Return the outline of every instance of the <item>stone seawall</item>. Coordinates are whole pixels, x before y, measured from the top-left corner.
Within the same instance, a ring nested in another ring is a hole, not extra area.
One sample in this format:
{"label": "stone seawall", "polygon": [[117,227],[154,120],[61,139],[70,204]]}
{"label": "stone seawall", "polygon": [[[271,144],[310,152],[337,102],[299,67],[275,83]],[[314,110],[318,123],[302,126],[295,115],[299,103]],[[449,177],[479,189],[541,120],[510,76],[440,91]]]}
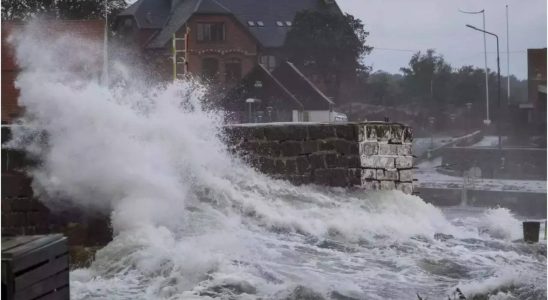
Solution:
{"label": "stone seawall", "polygon": [[359,187],[369,190],[390,190],[397,189],[407,193],[413,193],[413,165],[411,128],[398,123],[370,122],[367,123],[278,123],[233,125],[225,127],[227,142],[232,149],[260,171],[275,178],[286,179],[295,184],[312,184],[342,187]]}

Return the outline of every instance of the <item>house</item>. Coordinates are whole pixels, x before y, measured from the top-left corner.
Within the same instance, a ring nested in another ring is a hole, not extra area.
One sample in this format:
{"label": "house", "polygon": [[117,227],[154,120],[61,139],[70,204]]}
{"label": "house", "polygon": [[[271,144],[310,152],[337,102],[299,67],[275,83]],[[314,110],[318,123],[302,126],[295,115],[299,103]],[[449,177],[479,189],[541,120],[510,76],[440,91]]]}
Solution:
{"label": "house", "polygon": [[542,146],[546,147],[546,140],[547,96],[546,92],[547,74],[546,62],[547,58],[547,48],[539,49],[528,49],[527,53],[528,75],[528,101],[509,108],[511,111],[509,114],[511,118],[509,127],[512,129],[514,136],[520,136],[524,138],[529,138],[533,136],[542,137],[543,141]]}
{"label": "house", "polygon": [[540,130],[540,135],[546,135],[546,125],[547,95],[546,91],[547,85],[547,70],[546,66],[547,56],[547,48],[543,48],[541,49],[527,49],[528,71],[528,95],[529,101],[528,103],[520,104],[520,109],[527,111],[527,122]]}
{"label": "house", "polygon": [[529,102],[541,110],[546,110],[546,100],[547,78],[547,68],[546,64],[547,60],[547,48],[543,48],[539,49],[527,49],[528,65],[528,94]]}
{"label": "house", "polygon": [[[343,14],[334,0],[149,0],[139,0],[116,17],[115,28],[121,40],[139,50],[139,54],[166,80],[178,78],[189,74],[198,75],[229,90],[239,85],[243,78],[260,78],[267,85],[262,92],[272,91],[272,96],[284,95],[285,111],[291,111],[296,104],[301,117],[291,118],[298,120],[306,120],[305,111],[313,111],[322,106],[324,116],[323,121],[327,121],[333,104],[314,83],[307,78],[291,63],[286,64],[287,56],[284,51],[284,45],[287,33],[291,30],[295,16],[298,12],[306,10],[324,10],[338,14]],[[274,75],[285,71],[293,78],[297,78],[296,82],[287,82],[282,75]],[[319,103],[309,106],[312,100],[300,98],[316,95],[310,99]],[[304,96],[297,91],[313,91]],[[284,80],[283,85],[275,82],[280,80]],[[303,86],[293,87],[297,82]],[[303,104],[304,108],[297,104]]]}
{"label": "house", "polygon": [[[7,41],[8,37],[13,33],[23,28],[24,23],[20,22],[2,21],[1,44],[2,55],[1,107],[1,118],[2,124],[7,124],[11,123],[22,114],[23,108],[18,105],[18,101],[19,93],[14,84],[16,77],[19,72],[19,68],[16,63],[12,46]],[[43,20],[41,23],[42,28],[48,35],[53,36],[64,34],[85,38],[92,41],[99,47],[103,46],[105,30],[104,21],[100,20]],[[98,48],[97,65],[98,66],[97,72],[101,72],[100,66],[102,66],[103,58],[101,54],[101,48]]]}
{"label": "house", "polygon": [[334,111],[334,102],[321,91],[291,62],[286,61],[271,72],[264,65],[259,64],[242,79],[240,83],[228,92],[226,97],[222,100],[223,106],[227,111],[233,112],[232,120],[236,122],[324,122],[347,121],[346,116]]}

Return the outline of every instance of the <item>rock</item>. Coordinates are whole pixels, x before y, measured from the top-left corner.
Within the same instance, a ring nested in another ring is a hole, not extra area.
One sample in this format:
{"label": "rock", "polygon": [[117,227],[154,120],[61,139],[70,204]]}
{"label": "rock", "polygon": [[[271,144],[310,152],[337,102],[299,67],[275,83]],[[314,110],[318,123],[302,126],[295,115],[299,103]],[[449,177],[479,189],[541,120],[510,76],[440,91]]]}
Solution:
{"label": "rock", "polygon": [[411,156],[400,156],[395,158],[395,164],[396,168],[400,169],[401,168],[412,168],[413,166],[413,157]]}
{"label": "rock", "polygon": [[380,184],[380,189],[383,190],[392,190],[396,189],[396,187],[395,182],[391,181],[381,181]]}
{"label": "rock", "polygon": [[454,239],[454,236],[449,234],[437,233],[434,235],[434,239],[441,241],[445,241],[450,239]]}
{"label": "rock", "polygon": [[378,154],[381,155],[392,155],[394,156],[398,154],[398,146],[400,146],[401,145],[389,144],[380,144],[378,145],[379,147]]}
{"label": "rock", "polygon": [[287,157],[297,156],[298,155],[302,153],[301,143],[299,142],[291,141],[287,141],[280,144],[281,152],[282,156]]}
{"label": "rock", "polygon": [[400,170],[399,173],[399,180],[403,182],[412,182],[413,180],[413,170],[411,169],[407,169],[409,170]]}
{"label": "rock", "polygon": [[370,179],[376,179],[377,173],[378,172],[374,169],[362,169],[361,175],[363,180]]}
{"label": "rock", "polygon": [[394,157],[381,156],[377,155],[369,156],[362,155],[361,158],[361,166],[365,168],[372,168],[389,169],[393,169],[394,167]]}
{"label": "rock", "polygon": [[316,292],[309,288],[302,286],[297,286],[291,293],[291,294],[286,297],[285,300],[325,300],[324,296],[317,292]]}
{"label": "rock", "polygon": [[360,156],[368,156],[377,155],[379,150],[379,144],[376,142],[360,142],[359,147],[359,152]]}

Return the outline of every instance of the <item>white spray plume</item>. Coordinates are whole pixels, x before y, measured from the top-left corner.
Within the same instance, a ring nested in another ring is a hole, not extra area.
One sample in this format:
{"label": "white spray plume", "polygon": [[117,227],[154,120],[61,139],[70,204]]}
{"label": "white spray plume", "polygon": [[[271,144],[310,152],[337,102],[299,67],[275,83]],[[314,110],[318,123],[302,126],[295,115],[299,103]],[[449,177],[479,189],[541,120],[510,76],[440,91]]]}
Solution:
{"label": "white spray plume", "polygon": [[[438,209],[416,197],[396,192],[375,193],[351,192],[314,186],[298,187],[261,175],[229,155],[219,137],[223,113],[203,109],[204,87],[190,80],[164,85],[151,85],[140,79],[140,72],[120,62],[113,62],[110,89],[99,84],[101,64],[95,59],[101,56],[101,46],[70,36],[49,36],[38,21],[27,26],[12,39],[21,71],[15,84],[21,91],[19,101],[27,109],[20,122],[26,126],[14,128],[14,139],[10,146],[21,148],[39,157],[42,165],[32,170],[35,191],[53,209],[67,200],[83,207],[111,211],[115,236],[113,241],[99,252],[91,268],[71,273],[71,299],[188,299],[207,298],[225,287],[238,285],[243,292],[237,299],[277,298],[296,284],[302,284],[326,295],[333,288],[376,295],[371,299],[384,299],[385,291],[393,291],[394,298],[404,298],[409,289],[418,285],[429,286],[432,281],[418,270],[415,262],[425,255],[458,258],[461,250],[484,265],[491,266],[492,260],[463,247],[445,247],[441,241],[432,247],[428,241],[439,231],[459,237],[479,237],[452,225]],[[30,130],[48,132],[47,147],[38,139],[28,140]],[[331,249],[329,244],[350,247],[342,251]],[[403,275],[406,282],[393,282]],[[443,291],[451,282],[436,288]]]}

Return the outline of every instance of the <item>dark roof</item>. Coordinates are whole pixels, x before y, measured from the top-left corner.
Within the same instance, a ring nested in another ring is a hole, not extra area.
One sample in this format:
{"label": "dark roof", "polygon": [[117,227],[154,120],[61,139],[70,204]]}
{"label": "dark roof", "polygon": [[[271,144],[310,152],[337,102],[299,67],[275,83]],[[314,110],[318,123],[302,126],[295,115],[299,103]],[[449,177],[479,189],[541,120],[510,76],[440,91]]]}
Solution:
{"label": "dark roof", "polygon": [[[134,17],[139,28],[154,29],[159,29],[163,27],[166,21],[169,16],[171,8],[171,0],[139,0],[121,12],[118,16],[132,16]],[[172,0],[175,1],[184,1],[182,0]]]}
{"label": "dark roof", "polygon": [[[303,109],[303,104],[284,86],[266,68],[261,65],[256,65],[234,88],[230,90],[222,103],[225,109],[235,111],[240,110],[245,103],[242,100],[249,98],[259,98],[269,103],[266,105],[274,105],[269,101],[275,99],[276,102],[282,101],[285,107],[293,109]],[[263,87],[259,91],[254,87],[255,81],[260,81],[263,83]]]}
{"label": "dark roof", "polygon": [[[315,10],[325,7],[324,0],[174,0],[171,10],[169,0],[140,0],[120,14],[120,16],[134,15],[137,20],[138,26],[142,28],[156,28],[161,30],[152,40],[148,47],[153,48],[165,47],[174,33],[184,25],[193,14],[231,14],[243,25],[247,28],[263,47],[268,48],[282,47],[290,27],[285,24],[288,21],[293,21],[297,12],[305,10]],[[262,21],[264,26],[248,27],[247,21]],[[342,13],[336,3],[329,8]],[[163,17],[164,22],[157,21],[156,16]],[[284,26],[280,27],[275,22],[282,21]],[[152,19],[151,23],[148,19]]]}
{"label": "dark roof", "polygon": [[309,110],[320,109],[318,110],[329,109],[335,103],[316,87],[295,65],[290,62],[286,61],[273,71],[272,74],[275,77],[289,90],[304,104],[305,109]]}
{"label": "dark roof", "polygon": [[[266,101],[270,98],[274,98],[281,97],[285,101],[288,108],[303,110],[329,110],[334,104],[331,100],[324,95],[303,73],[290,62],[284,62],[274,71],[270,72],[261,65],[257,65],[238,85],[230,91],[225,99],[224,103],[227,109],[237,110],[237,107],[244,105],[242,99],[253,98],[263,98],[262,100]],[[261,94],[257,94],[257,90],[252,87],[257,80],[262,81],[264,86],[261,90]]]}

